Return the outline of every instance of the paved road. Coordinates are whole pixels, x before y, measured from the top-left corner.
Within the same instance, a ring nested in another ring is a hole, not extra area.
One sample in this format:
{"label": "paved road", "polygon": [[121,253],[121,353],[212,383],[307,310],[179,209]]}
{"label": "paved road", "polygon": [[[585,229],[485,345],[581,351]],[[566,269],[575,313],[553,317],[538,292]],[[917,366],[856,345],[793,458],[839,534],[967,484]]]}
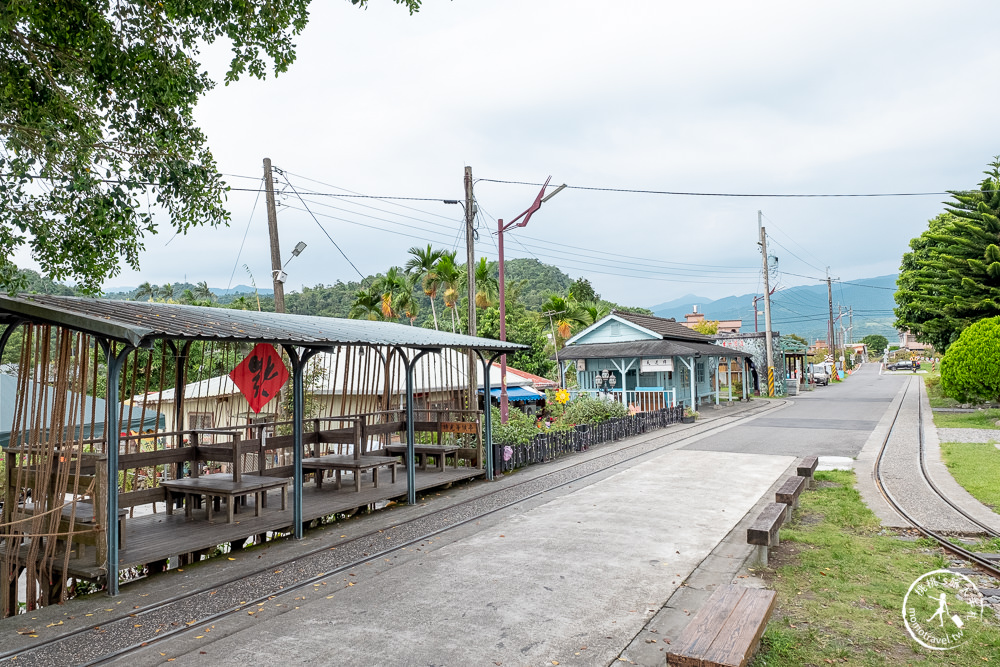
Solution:
{"label": "paved road", "polygon": [[866,364],[843,383],[820,387],[788,400],[788,405],[782,409],[748,422],[738,428],[717,434],[690,445],[688,449],[800,456],[831,456],[856,457],[909,375],[879,374],[878,364]]}

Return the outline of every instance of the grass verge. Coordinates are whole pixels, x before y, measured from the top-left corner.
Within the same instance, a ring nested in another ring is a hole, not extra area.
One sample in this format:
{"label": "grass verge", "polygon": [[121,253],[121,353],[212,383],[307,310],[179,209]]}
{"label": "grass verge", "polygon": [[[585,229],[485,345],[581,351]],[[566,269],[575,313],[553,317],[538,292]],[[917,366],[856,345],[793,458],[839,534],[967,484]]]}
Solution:
{"label": "grass verge", "polygon": [[996,423],[1000,418],[1000,409],[988,409],[965,413],[933,413],[934,424],[939,428],[965,428],[988,429],[999,429]]}
{"label": "grass verge", "polygon": [[1000,477],[1000,451],[993,444],[971,443],[941,443],[941,455],[947,467],[957,482],[978,500],[997,512],[1000,508],[1000,485],[997,481]]}
{"label": "grass verge", "polygon": [[910,584],[922,574],[948,565],[939,548],[926,540],[906,541],[881,529],[878,520],[864,504],[854,487],[854,472],[817,472],[818,488],[803,494],[792,523],[781,531],[781,546],[772,553],[771,567],[759,572],[778,593],[778,603],[762,641],[762,648],[752,663],[753,667],[842,664],[855,665],[963,665],[996,664],[1000,659],[1000,628],[997,617],[987,608],[982,621],[965,625],[967,643],[948,651],[927,650],[912,640],[902,622],[902,603]]}

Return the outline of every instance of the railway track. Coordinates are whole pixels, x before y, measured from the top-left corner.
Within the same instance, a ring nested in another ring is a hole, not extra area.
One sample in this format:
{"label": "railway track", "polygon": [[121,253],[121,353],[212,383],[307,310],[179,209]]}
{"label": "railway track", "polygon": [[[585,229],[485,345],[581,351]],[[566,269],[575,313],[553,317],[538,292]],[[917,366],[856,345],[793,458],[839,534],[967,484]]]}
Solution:
{"label": "railway track", "polygon": [[906,509],[902,500],[891,491],[883,475],[882,465],[888,444],[894,433],[901,409],[908,397],[917,401],[918,431],[918,452],[920,476],[936,497],[939,502],[991,537],[1000,537],[1000,534],[968,513],[945,495],[934,482],[928,473],[925,461],[925,442],[922,424],[922,403],[920,399],[923,383],[918,379],[909,379],[903,398],[897,407],[891,426],[882,442],[873,470],[874,481],[880,493],[899,515],[907,521],[919,532],[926,537],[935,541],[947,551],[977,565],[994,577],[1000,579],[1000,568],[993,562],[965,548],[955,544],[939,531],[928,528],[913,512]]}
{"label": "railway track", "polygon": [[525,501],[604,473],[614,467],[651,453],[681,446],[692,439],[778,407],[771,404],[730,418],[720,417],[717,424],[705,424],[694,433],[666,443],[656,443],[664,433],[653,432],[640,441],[483,494],[396,524],[387,529],[377,530],[332,545],[327,543],[307,553],[189,591],[120,613],[112,613],[97,625],[88,625],[39,642],[21,650],[0,652],[0,664],[33,665],[97,665],[119,660],[148,647],[204,628],[231,615],[251,612],[264,602],[274,602],[277,598],[294,599],[295,595],[365,564],[378,562],[401,550],[431,542],[443,532],[471,523]]}

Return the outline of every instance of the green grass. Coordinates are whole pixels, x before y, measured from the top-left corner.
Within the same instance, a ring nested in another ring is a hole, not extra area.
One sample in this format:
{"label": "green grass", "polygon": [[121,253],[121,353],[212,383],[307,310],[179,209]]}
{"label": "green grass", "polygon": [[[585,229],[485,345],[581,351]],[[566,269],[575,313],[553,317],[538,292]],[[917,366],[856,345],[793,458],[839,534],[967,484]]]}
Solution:
{"label": "green grass", "polygon": [[956,481],[978,500],[996,511],[1000,512],[1000,450],[991,444],[971,443],[941,443],[941,453],[946,465]]}
{"label": "green grass", "polygon": [[940,550],[925,541],[907,542],[884,530],[853,488],[855,477],[853,472],[824,472],[816,475],[825,484],[804,494],[791,524],[780,531],[782,544],[772,555],[772,567],[762,573],[778,594],[778,603],[762,640],[762,648],[752,663],[754,667],[840,664],[855,665],[953,665],[994,664],[1000,660],[1000,628],[991,610],[983,613],[988,622],[966,625],[968,643],[950,651],[930,651],[912,640],[902,623],[902,602],[911,583],[922,574],[947,564]]}
{"label": "green grass", "polygon": [[965,428],[988,429],[999,429],[996,423],[1000,418],[1000,409],[987,409],[969,413],[933,413],[934,424],[939,428]]}

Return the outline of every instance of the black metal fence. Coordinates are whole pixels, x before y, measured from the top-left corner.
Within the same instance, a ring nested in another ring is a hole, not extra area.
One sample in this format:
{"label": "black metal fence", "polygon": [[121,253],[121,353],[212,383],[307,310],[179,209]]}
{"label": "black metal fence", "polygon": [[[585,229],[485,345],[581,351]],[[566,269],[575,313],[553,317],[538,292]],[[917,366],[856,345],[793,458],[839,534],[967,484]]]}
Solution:
{"label": "black metal fence", "polygon": [[574,430],[539,433],[530,443],[517,444],[494,441],[494,460],[497,473],[508,472],[517,468],[552,460],[571,452],[583,451],[594,445],[642,434],[681,421],[683,416],[683,406],[678,406],[610,420],[593,425],[578,425]]}

